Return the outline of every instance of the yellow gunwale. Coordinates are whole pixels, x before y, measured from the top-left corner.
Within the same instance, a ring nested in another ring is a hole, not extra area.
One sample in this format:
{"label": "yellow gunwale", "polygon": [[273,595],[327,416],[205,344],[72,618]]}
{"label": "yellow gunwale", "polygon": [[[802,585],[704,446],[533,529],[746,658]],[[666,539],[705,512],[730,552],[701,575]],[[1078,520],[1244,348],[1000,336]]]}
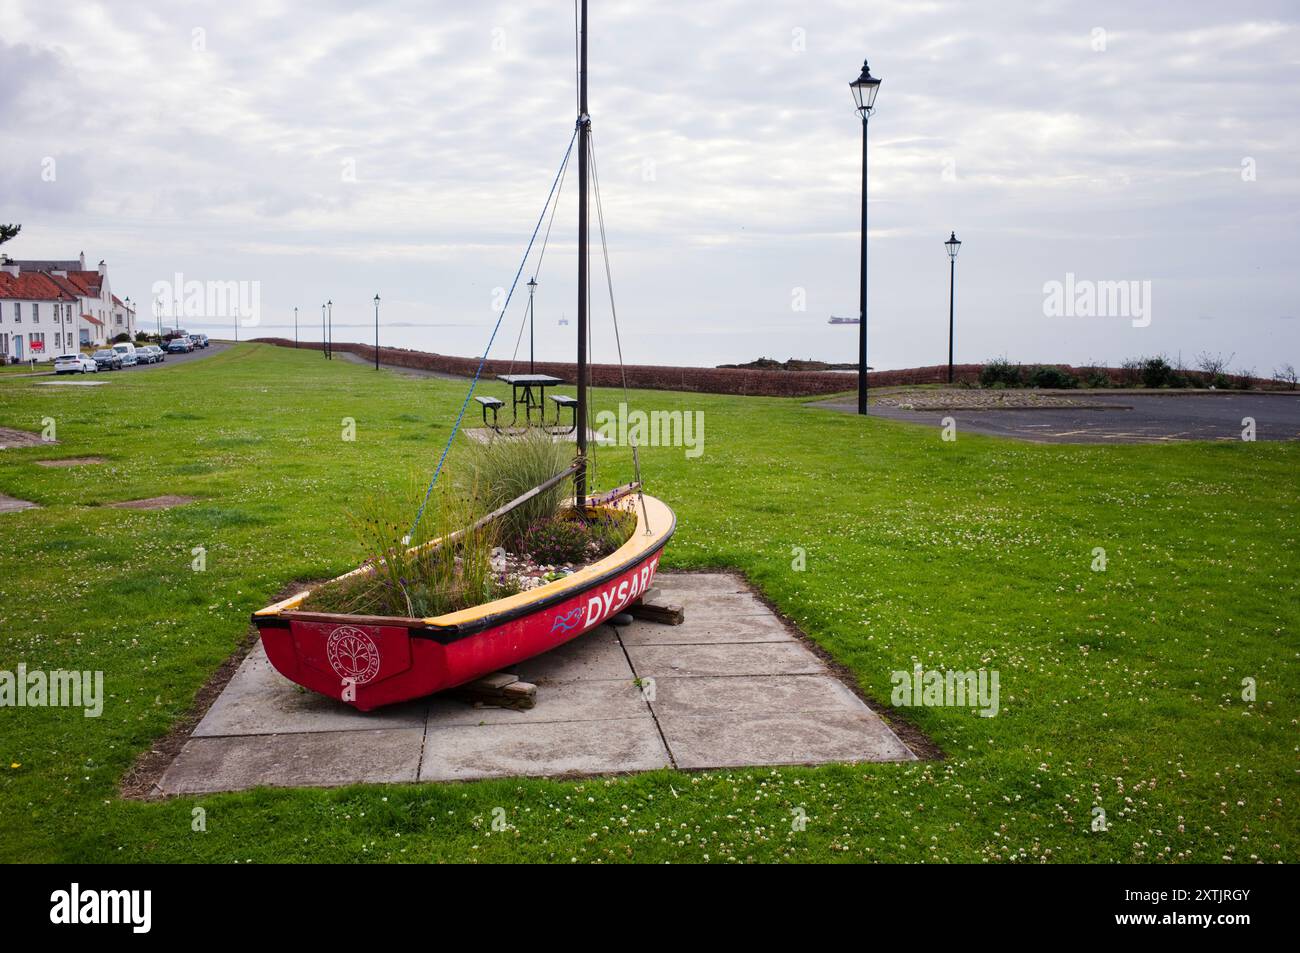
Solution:
{"label": "yellow gunwale", "polygon": [[[634,562],[641,556],[657,548],[675,528],[675,517],[671,509],[662,501],[650,495],[638,496],[633,494],[603,508],[636,512],[637,525],[629,539],[610,555],[560,580],[484,604],[421,620],[425,625],[440,627],[462,626],[484,617],[508,612],[531,603],[550,599],[571,590],[581,589],[617,565]],[[271,617],[297,609],[314,590],[309,589],[253,613],[255,618]],[[374,566],[367,564],[328,581],[335,582],[359,575],[374,573]],[[414,549],[435,546],[440,540],[431,540]],[[639,504],[644,499],[644,510]]]}

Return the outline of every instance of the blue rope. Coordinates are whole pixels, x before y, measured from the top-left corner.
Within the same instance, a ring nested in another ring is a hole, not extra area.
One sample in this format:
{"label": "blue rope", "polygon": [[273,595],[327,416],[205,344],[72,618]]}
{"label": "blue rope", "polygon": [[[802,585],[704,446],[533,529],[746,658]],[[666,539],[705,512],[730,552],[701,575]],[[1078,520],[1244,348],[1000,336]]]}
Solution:
{"label": "blue rope", "polygon": [[478,365],[451,432],[437,464],[408,536],[408,541],[413,542],[427,504],[461,425],[469,402],[479,380],[489,352],[496,337],[534,243],[556,191],[557,186],[569,160],[578,132],[578,125],[574,132],[551,187],[546,203],[531,236],[493,331]]}

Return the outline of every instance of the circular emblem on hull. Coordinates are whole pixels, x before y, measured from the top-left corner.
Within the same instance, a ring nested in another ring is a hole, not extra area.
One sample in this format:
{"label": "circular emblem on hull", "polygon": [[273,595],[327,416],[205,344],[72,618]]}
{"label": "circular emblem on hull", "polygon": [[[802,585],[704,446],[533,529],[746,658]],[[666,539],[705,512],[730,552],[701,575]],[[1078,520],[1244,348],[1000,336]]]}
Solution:
{"label": "circular emblem on hull", "polygon": [[380,664],[379,649],[372,637],[355,626],[340,626],[329,635],[326,648],[329,664],[340,677],[358,686],[373,680],[378,673]]}

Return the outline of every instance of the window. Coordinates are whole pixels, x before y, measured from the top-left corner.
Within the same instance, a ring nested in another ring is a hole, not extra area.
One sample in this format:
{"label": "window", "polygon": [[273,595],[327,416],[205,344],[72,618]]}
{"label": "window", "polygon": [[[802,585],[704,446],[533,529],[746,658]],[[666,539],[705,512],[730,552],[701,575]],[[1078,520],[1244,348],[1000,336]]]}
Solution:
{"label": "window", "polygon": [[14,302],[14,317],[15,323],[21,323],[21,302]]}
{"label": "window", "polygon": [[32,318],[33,324],[39,323],[39,303],[33,301],[32,306]]}

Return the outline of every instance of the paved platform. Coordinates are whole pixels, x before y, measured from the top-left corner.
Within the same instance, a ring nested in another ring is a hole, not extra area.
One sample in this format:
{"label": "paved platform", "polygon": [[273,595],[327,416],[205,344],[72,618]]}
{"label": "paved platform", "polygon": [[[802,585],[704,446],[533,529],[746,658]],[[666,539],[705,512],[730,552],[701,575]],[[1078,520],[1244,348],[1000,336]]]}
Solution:
{"label": "paved platform", "polygon": [[475,706],[441,695],[365,714],[296,686],[274,671],[259,644],[243,663],[163,776],[159,786],[166,794],[192,794],[267,786],[336,786],[357,783],[444,781],[520,776],[577,776],[675,768],[687,769],[837,762],[898,761],[916,758],[895,733],[742,583],[729,574],[662,574],[656,580],[665,600],[685,606],[686,623],[677,627],[639,620],[626,627],[604,626],[516,667],[515,674],[538,685],[536,707],[527,711]]}
{"label": "paved platform", "polygon": [[[1255,419],[1257,441],[1300,439],[1300,394],[1232,392],[1212,393],[1179,393],[1175,391],[1153,394],[1080,391],[1071,393],[1087,400],[1091,407],[1047,407],[1018,409],[954,410],[917,410],[871,405],[869,415],[941,428],[944,417],[955,418],[958,433],[967,432],[1049,443],[1151,443],[1193,440],[1242,441],[1243,417]],[[856,414],[856,402],[836,400],[811,402],[809,406]]]}

